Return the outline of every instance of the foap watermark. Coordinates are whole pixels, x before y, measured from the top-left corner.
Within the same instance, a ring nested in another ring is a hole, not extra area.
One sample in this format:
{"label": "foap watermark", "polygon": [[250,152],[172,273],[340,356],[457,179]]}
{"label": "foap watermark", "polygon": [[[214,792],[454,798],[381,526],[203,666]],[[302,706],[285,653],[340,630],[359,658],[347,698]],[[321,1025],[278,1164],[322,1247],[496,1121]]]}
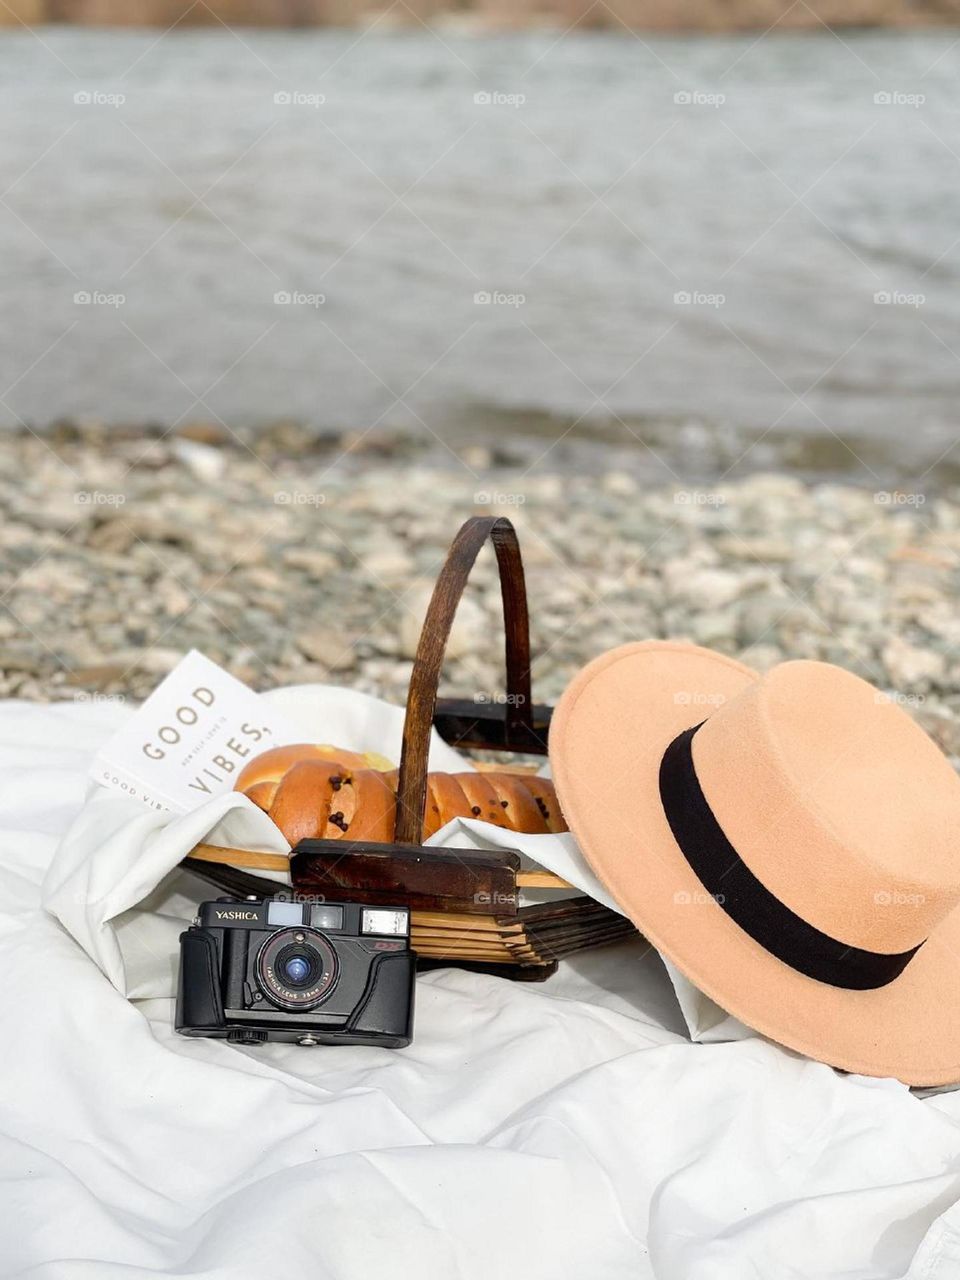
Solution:
{"label": "foap watermark", "polygon": [[722,307],[726,301],[726,296],[721,293],[682,290],[674,293],[673,298],[674,305],[705,306],[716,308]]}
{"label": "foap watermark", "polygon": [[116,109],[124,105],[127,100],[125,93],[96,90],[78,90],[73,95],[74,104],[80,106],[108,106]]}
{"label": "foap watermark", "polygon": [[474,694],[474,702],[483,705],[512,706],[520,706],[525,705],[526,699],[524,695],[507,693],[502,691],[490,692],[479,691]]}
{"label": "foap watermark", "polygon": [[917,309],[926,303],[926,294],[893,290],[883,290],[874,293],[873,300],[875,305],[894,306],[905,306]]}
{"label": "foap watermark", "polygon": [[689,490],[677,490],[673,496],[674,505],[679,505],[711,507],[719,507],[725,505],[727,498],[722,494],[711,491]]}
{"label": "foap watermark", "polygon": [[700,90],[681,90],[673,94],[673,100],[676,105],[693,106],[703,106],[717,108],[725,104],[727,96],[721,92],[708,92]]}
{"label": "foap watermark", "polygon": [[494,905],[494,906],[515,907],[517,903],[517,893],[505,890],[495,890],[491,891],[478,891],[473,896],[474,904],[487,906]]}
{"label": "foap watermark", "polygon": [[877,690],[875,694],[875,702],[880,705],[889,704],[902,707],[906,709],[917,709],[926,701],[925,695],[920,693],[904,693],[893,690]]}
{"label": "foap watermark", "polygon": [[904,106],[916,109],[926,104],[926,95],[922,93],[914,93],[895,90],[877,91],[873,96],[874,105],[891,106]]}
{"label": "foap watermark", "polygon": [[310,905],[325,905],[329,899],[323,894],[291,889],[281,886],[271,895],[276,901],[291,902]]}
{"label": "foap watermark", "polygon": [[722,905],[725,901],[725,895],[721,893],[711,894],[704,891],[698,891],[678,890],[673,896],[674,905],[698,905],[709,904]]}
{"label": "foap watermark", "polygon": [[474,504],[480,506],[522,506],[526,500],[526,494],[518,492],[494,491],[481,490],[474,493]]}
{"label": "foap watermark", "polygon": [[473,94],[473,104],[480,106],[504,106],[516,108],[524,105],[527,100],[525,93],[513,92],[506,92],[498,90],[481,90]]}
{"label": "foap watermark", "polygon": [[327,502],[325,493],[317,491],[287,490],[279,490],[274,492],[273,499],[275,505],[294,506],[322,506]]}
{"label": "foap watermark", "polygon": [[493,291],[482,290],[474,293],[473,300],[475,305],[508,306],[516,309],[525,304],[527,295],[519,292]]}
{"label": "foap watermark", "polygon": [[875,505],[904,506],[920,507],[926,503],[926,494],[917,492],[889,491],[879,491],[873,494]]}
{"label": "foap watermark", "polygon": [[877,891],[874,895],[874,904],[881,906],[922,906],[926,901],[925,895],[913,892],[906,892],[899,890],[886,889]]}
{"label": "foap watermark", "polygon": [[124,305],[126,301],[126,295],[122,293],[107,292],[100,290],[81,290],[74,293],[73,298],[74,305],[93,306],[107,306],[115,309]]}
{"label": "foap watermark", "polygon": [[273,93],[273,101],[275,105],[306,107],[315,109],[325,104],[326,98],[324,94],[315,92],[307,92],[296,90],[284,90]]}
{"label": "foap watermark", "polygon": [[318,308],[325,304],[326,299],[324,293],[299,291],[297,290],[289,291],[283,290],[274,293],[273,300],[275,305],[294,306],[306,306]]}
{"label": "foap watermark", "polygon": [[83,490],[74,492],[74,501],[77,505],[112,507],[122,507],[126,501],[126,495],[122,493],[96,490]]}
{"label": "foap watermark", "polygon": [[97,705],[122,705],[126,703],[126,696],[121,693],[107,693],[99,691],[77,691],[72,696],[71,700],[77,703]]}
{"label": "foap watermark", "polygon": [[687,691],[682,690],[674,692],[674,704],[680,706],[687,706],[716,708],[724,704],[727,699],[725,695],[719,692]]}

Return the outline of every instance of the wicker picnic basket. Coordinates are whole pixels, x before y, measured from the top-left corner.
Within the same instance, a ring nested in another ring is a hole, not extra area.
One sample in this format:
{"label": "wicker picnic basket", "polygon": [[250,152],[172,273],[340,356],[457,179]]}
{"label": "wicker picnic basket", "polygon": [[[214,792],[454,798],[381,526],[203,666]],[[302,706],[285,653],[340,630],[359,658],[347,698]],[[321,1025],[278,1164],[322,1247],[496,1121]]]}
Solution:
{"label": "wicker picnic basket", "polygon": [[[397,809],[394,842],[377,844],[339,839],[304,840],[287,856],[200,845],[183,862],[184,867],[231,893],[276,893],[277,883],[252,874],[259,870],[289,871],[294,893],[336,895],[360,902],[406,904],[412,909],[412,943],[422,967],[456,965],[522,980],[542,980],[554,972],[561,957],[622,939],[636,932],[628,920],[589,897],[575,894],[570,885],[548,871],[524,868],[518,852],[481,852],[422,845],[431,725],[455,748],[545,757],[551,707],[532,703],[528,606],[522,560],[515,528],[507,518],[489,516],[468,519],[456,535],[436,583],[421,631],[408,693],[397,788]],[[500,703],[437,698],[441,668],[455,613],[476,557],[488,539],[493,542],[498,564],[505,629],[506,698]],[[523,891],[554,898],[522,906]],[[495,766],[530,770],[535,765]]]}

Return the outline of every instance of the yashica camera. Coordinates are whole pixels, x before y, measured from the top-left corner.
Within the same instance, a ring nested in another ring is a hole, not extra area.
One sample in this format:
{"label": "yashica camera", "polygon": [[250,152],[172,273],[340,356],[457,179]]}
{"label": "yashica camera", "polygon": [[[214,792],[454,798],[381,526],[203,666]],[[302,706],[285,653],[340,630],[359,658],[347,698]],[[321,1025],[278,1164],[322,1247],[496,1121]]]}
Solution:
{"label": "yashica camera", "polygon": [[409,909],[401,907],[251,897],[245,899],[223,898],[201,904],[195,924],[182,934],[175,1029],[186,1036],[219,1037],[234,1043],[253,1045],[270,1040],[308,1045],[327,1044],[376,1045],[393,1048],[411,1043],[416,959],[409,942]]}

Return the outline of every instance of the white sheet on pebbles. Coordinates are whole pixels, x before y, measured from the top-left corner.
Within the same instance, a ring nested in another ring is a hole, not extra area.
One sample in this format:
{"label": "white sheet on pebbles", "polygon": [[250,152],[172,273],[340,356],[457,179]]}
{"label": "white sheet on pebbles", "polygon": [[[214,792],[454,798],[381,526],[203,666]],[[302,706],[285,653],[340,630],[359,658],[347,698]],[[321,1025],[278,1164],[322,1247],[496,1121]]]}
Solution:
{"label": "white sheet on pebbles", "polygon": [[[898,1083],[839,1074],[751,1035],[681,984],[682,1006],[706,1043],[692,1043],[669,978],[655,953],[637,941],[576,958],[540,987],[445,969],[419,978],[415,1041],[408,1049],[262,1047],[248,1049],[177,1037],[171,1027],[176,930],[205,890],[188,877],[168,877],[150,900],[164,928],[117,899],[120,916],[68,874],[76,837],[54,851],[85,803],[85,770],[94,751],[128,711],[115,704],[0,705],[0,963],[5,1051],[0,1056],[0,1275],[151,1280],[167,1274],[260,1279],[265,1274],[346,1278],[385,1275],[431,1280],[517,1275],[529,1280],[817,1278],[955,1280],[960,1264],[960,1093],[921,1100]],[[325,716],[323,737],[356,748],[396,749],[399,711],[354,696],[302,689],[274,694],[293,715]],[[149,886],[178,839],[147,813],[141,823],[168,844],[150,868],[113,868]],[[105,830],[89,842],[100,874],[126,848]],[[104,968],[142,993],[126,1000],[85,950],[124,961]],[[45,875],[48,900],[80,935],[78,920],[96,923],[80,944],[40,903]],[[579,874],[570,839],[558,842],[569,874]],[[464,823],[455,838],[484,838],[477,824]]]}

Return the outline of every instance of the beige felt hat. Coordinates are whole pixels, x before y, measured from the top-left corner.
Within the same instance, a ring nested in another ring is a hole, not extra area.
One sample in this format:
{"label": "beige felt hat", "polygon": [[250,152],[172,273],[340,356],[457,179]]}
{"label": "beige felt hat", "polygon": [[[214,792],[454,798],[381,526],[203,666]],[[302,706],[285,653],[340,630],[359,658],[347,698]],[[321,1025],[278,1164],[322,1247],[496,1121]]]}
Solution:
{"label": "beige felt hat", "polygon": [[924,1086],[960,1081],[960,781],[939,749],[904,710],[865,681],[829,664],[807,661],[784,662],[762,677],[731,659],[688,644],[647,642],[617,648],[587,665],[567,688],[554,714],[550,735],[551,766],[562,810],[590,865],[644,935],[700,988],[726,1010],[774,1040],[836,1067]]}

